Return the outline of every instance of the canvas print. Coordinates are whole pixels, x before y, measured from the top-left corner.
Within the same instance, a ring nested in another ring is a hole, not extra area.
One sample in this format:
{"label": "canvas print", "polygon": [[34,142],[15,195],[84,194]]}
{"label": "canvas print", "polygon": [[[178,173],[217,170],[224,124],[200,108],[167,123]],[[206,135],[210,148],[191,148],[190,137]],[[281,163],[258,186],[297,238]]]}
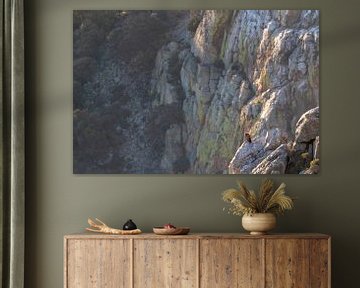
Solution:
{"label": "canvas print", "polygon": [[77,174],[296,174],[317,174],[320,170],[319,54],[319,10],[199,10],[177,11],[133,10],[75,10],[73,14],[73,171]]}

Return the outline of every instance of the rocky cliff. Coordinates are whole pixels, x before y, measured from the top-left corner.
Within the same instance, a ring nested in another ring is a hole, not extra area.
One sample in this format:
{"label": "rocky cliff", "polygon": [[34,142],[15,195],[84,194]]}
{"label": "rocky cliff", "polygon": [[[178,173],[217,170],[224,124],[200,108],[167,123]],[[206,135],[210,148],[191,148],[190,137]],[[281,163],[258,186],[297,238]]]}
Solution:
{"label": "rocky cliff", "polygon": [[[169,170],[174,162],[172,149],[182,150],[181,157],[187,157],[189,164],[189,172],[200,173],[299,173],[309,167],[311,161],[319,157],[315,154],[314,141],[319,147],[319,110],[315,109],[317,115],[310,114],[319,104],[319,11],[250,11],[205,11],[201,16],[193,36],[187,37],[188,45],[183,46],[174,41],[164,46],[158,53],[153,81],[156,98],[154,105],[181,103],[185,122],[172,125],[166,134],[166,147],[161,164]],[[180,78],[171,71],[171,62],[180,67]],[[251,142],[245,140],[243,136],[245,132],[250,134]],[[194,15],[189,21],[196,21],[200,15]],[[309,127],[314,127],[312,132],[304,132]],[[177,78],[176,82],[165,80]],[[174,134],[184,136],[174,138]]]}
{"label": "rocky cliff", "polygon": [[[176,17],[166,18],[173,23],[164,27],[164,37],[153,45],[153,61],[136,75],[143,91],[138,91],[138,84],[132,86],[127,83],[135,83],[128,77],[135,62],[123,63],[118,74],[120,84],[131,94],[140,96],[142,108],[141,113],[130,112],[131,123],[137,131],[135,136],[127,135],[127,139],[134,138],[142,140],[125,141],[121,154],[134,155],[131,162],[138,162],[147,167],[146,171],[174,173],[219,174],[258,174],[291,173],[315,174],[319,172],[319,33],[319,12],[314,10],[208,10],[178,12]],[[152,12],[151,19],[167,16],[162,14],[175,12]],[[132,104],[127,104],[128,109],[134,111],[139,102],[132,97]],[[138,168],[130,169],[124,172],[139,172]],[[110,33],[115,34],[117,29],[112,29]]]}

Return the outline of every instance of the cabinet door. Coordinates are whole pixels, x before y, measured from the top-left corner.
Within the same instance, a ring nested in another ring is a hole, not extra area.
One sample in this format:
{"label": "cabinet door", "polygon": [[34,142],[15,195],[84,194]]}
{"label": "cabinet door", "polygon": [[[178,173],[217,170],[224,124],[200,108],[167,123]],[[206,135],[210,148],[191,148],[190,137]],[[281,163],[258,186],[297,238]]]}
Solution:
{"label": "cabinet door", "polygon": [[134,288],[172,288],[176,287],[183,288],[188,288],[197,287],[197,276],[198,272],[197,265],[197,240],[191,239],[140,239],[134,241]]}
{"label": "cabinet door", "polygon": [[206,288],[210,287],[215,288],[258,288],[263,287],[264,283],[263,242],[259,239],[205,239],[200,241],[200,287]]}
{"label": "cabinet door", "polygon": [[331,268],[330,257],[330,240],[324,239],[312,239],[310,242],[310,288],[326,288],[330,287],[330,272]]}
{"label": "cabinet door", "polygon": [[303,239],[266,239],[266,287],[271,288],[271,287],[278,288],[286,288],[290,287],[295,288],[300,288],[309,287],[309,273],[310,269],[309,254],[309,240]]}
{"label": "cabinet door", "polygon": [[109,240],[101,239],[97,240],[93,239],[68,239],[66,252],[67,264],[65,283],[65,287],[70,288],[127,288],[131,287],[131,249],[130,240]]}

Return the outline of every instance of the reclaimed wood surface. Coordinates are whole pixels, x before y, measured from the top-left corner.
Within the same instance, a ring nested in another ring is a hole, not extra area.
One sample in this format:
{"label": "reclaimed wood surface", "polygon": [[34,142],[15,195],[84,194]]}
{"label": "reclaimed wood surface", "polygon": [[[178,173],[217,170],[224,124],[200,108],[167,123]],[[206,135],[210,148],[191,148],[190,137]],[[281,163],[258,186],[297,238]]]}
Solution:
{"label": "reclaimed wood surface", "polygon": [[205,239],[201,241],[200,252],[200,287],[227,288],[247,287],[248,288],[258,288],[263,287],[263,272],[264,267],[263,254],[263,244],[261,239]]}
{"label": "reclaimed wood surface", "polygon": [[64,288],[123,288],[174,288],[178,287],[191,288],[253,288],[298,288],[331,288],[331,256],[330,237],[323,234],[275,234],[256,236],[245,234],[221,234],[207,233],[191,234],[182,236],[145,234],[128,236],[93,234],[84,233],[64,236]]}
{"label": "reclaimed wood surface", "polygon": [[266,271],[266,287],[287,288],[287,287],[300,288],[309,287],[310,279],[310,261],[309,240],[301,239],[288,239],[286,240],[282,239],[278,240],[272,239],[266,239],[266,253],[265,257],[266,259],[265,263]]}
{"label": "reclaimed wood surface", "polygon": [[190,239],[170,239],[155,240],[157,239],[140,240],[134,240],[134,271],[137,271],[134,275],[134,288],[140,288],[167,287],[182,288],[180,287],[196,288],[197,286],[197,241]]}
{"label": "reclaimed wood surface", "polygon": [[144,233],[137,235],[113,235],[97,233],[85,232],[83,233],[70,234],[63,237],[66,239],[169,239],[169,237],[173,238],[184,239],[206,239],[210,238],[223,239],[233,239],[231,238],[240,239],[244,238],[257,239],[266,239],[270,238],[279,239],[328,239],[331,237],[328,235],[317,233],[298,233],[278,234],[274,233],[263,235],[251,235],[248,233],[190,233],[186,235],[157,235],[153,233]]}
{"label": "reclaimed wood surface", "polygon": [[131,287],[131,276],[132,278],[130,240],[92,240],[72,240],[67,242],[67,276],[65,280],[65,287],[78,288],[127,288]]}
{"label": "reclaimed wood surface", "polygon": [[331,284],[330,273],[331,269],[330,265],[331,261],[330,256],[331,258],[330,251],[330,240],[320,239],[313,239],[310,243],[310,288],[329,288],[328,283]]}

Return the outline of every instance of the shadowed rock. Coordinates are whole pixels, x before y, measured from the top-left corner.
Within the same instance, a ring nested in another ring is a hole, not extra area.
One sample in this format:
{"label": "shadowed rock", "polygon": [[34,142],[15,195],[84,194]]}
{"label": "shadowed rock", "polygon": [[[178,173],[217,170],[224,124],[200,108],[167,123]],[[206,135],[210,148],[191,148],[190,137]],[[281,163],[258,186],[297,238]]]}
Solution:
{"label": "shadowed rock", "polygon": [[319,107],[315,107],[302,115],[296,125],[295,136],[295,144],[307,143],[311,141],[314,141],[319,134],[320,126],[320,118]]}
{"label": "shadowed rock", "polygon": [[252,174],[283,174],[285,173],[288,162],[288,158],[289,152],[288,148],[286,144],[282,144],[262,161],[261,162],[257,167],[252,170]]}

